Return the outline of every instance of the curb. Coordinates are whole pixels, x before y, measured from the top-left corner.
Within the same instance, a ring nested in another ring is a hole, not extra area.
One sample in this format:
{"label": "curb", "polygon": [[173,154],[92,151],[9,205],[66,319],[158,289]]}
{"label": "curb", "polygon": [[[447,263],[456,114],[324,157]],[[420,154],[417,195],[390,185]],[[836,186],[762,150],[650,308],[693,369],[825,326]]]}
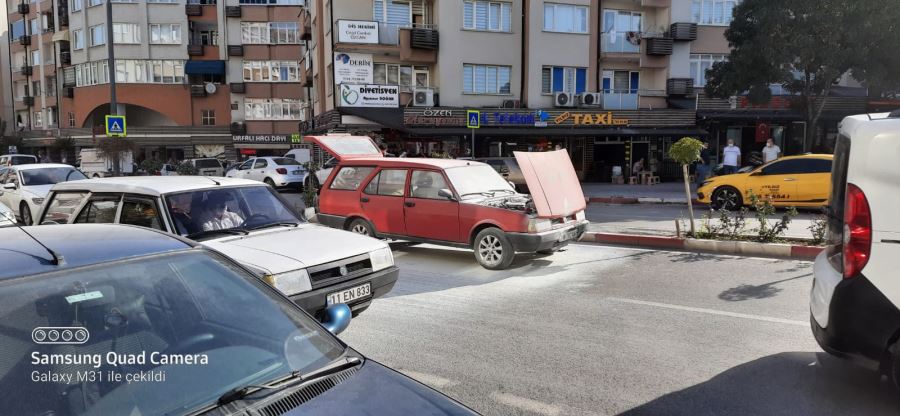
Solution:
{"label": "curb", "polygon": [[719,254],[775,258],[781,258],[812,261],[824,248],[819,247],[773,243],[762,243],[742,241],[703,240],[699,239],[608,233],[586,232],[579,241],[591,243],[622,245],[651,248],[670,249]]}

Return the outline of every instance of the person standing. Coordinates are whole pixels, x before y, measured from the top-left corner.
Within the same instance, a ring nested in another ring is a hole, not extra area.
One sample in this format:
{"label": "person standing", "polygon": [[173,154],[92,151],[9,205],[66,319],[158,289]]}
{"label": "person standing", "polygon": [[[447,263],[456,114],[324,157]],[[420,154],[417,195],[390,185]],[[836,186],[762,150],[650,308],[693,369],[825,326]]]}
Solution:
{"label": "person standing", "polygon": [[711,157],[709,149],[709,145],[707,141],[702,141],[702,147],[700,153],[700,160],[696,167],[696,171],[695,176],[696,182],[697,188],[705,181],[709,174],[709,165]]}
{"label": "person standing", "polygon": [[740,148],[734,145],[734,139],[727,139],[727,145],[723,151],[723,160],[724,174],[732,174],[737,173],[740,165],[741,157],[741,152]]}
{"label": "person standing", "polygon": [[780,147],[774,144],[773,138],[772,140],[771,138],[767,140],[766,145],[762,150],[763,157],[764,159],[763,163],[768,163],[775,160],[780,157],[781,151]]}

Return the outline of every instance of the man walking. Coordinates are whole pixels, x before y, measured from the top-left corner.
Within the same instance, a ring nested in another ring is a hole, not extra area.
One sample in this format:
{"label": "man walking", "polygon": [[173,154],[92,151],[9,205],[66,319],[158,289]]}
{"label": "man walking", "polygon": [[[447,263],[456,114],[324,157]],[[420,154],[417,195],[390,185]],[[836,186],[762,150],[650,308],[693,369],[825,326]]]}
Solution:
{"label": "man walking", "polygon": [[762,149],[762,153],[764,158],[764,163],[768,163],[775,160],[780,156],[781,150],[777,145],[776,146],[771,138],[767,140],[766,146]]}
{"label": "man walking", "polygon": [[723,156],[724,174],[732,174],[737,173],[740,165],[741,157],[741,152],[740,148],[734,145],[734,139],[727,139],[727,145],[723,151]]}
{"label": "man walking", "polygon": [[697,188],[701,185],[709,175],[709,165],[711,157],[709,149],[708,150],[709,145],[707,141],[703,141],[701,150],[700,155],[700,160],[696,167],[695,177]]}

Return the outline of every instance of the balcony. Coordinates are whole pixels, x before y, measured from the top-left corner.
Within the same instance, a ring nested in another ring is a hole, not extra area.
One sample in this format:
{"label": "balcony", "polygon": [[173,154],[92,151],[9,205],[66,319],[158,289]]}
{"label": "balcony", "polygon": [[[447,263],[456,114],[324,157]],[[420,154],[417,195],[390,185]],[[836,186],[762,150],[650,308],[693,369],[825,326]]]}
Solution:
{"label": "balcony", "polygon": [[693,90],[694,80],[691,78],[669,78],[667,81],[667,85],[666,89],[667,95],[672,96],[684,96],[693,94]]}
{"label": "balcony", "polygon": [[187,47],[187,52],[189,56],[202,56],[204,53],[204,45],[198,44],[189,44]]}
{"label": "balcony", "polygon": [[641,41],[639,32],[616,32],[614,33],[605,33],[601,35],[600,50],[601,54],[639,54],[641,49]]}
{"label": "balcony", "polygon": [[205,97],[207,96],[207,92],[205,88],[205,85],[190,85],[190,93],[192,97]]}
{"label": "balcony", "polygon": [[681,22],[671,24],[670,29],[670,36],[676,41],[692,41],[697,39],[697,23]]}
{"label": "balcony", "polygon": [[230,86],[230,91],[233,93],[245,93],[246,91],[246,87],[245,83],[231,83]]}
{"label": "balcony", "polygon": [[22,3],[18,4],[17,10],[19,14],[27,15],[30,11],[30,5],[27,3]]}
{"label": "balcony", "polygon": [[301,40],[311,40],[312,36],[311,29],[311,18],[308,12],[301,13],[300,20],[299,34]]}
{"label": "balcony", "polygon": [[31,76],[33,73],[33,67],[29,65],[25,65],[21,67],[20,72],[23,76]]}
{"label": "balcony", "polygon": [[65,7],[60,7],[58,10],[58,20],[60,27],[69,27],[69,22],[68,11]]}
{"label": "balcony", "polygon": [[31,37],[28,35],[23,35],[19,37],[19,41],[20,45],[25,46],[30,46],[31,44]]}
{"label": "balcony", "polygon": [[67,51],[60,53],[60,60],[62,65],[71,65],[71,52]]}
{"label": "balcony", "polygon": [[638,95],[637,90],[602,90],[603,95],[602,104],[603,109],[608,110],[633,110],[638,108]]}
{"label": "balcony", "polygon": [[200,4],[189,4],[185,5],[185,12],[187,16],[202,16],[203,12],[202,5]]}
{"label": "balcony", "polygon": [[306,66],[301,66],[300,74],[300,78],[301,86],[306,87],[312,87],[314,81],[312,71],[306,68]]}
{"label": "balcony", "polygon": [[34,104],[34,97],[32,96],[24,96],[22,100],[25,106],[30,107],[32,107]]}
{"label": "balcony", "polygon": [[240,18],[242,17],[242,13],[241,6],[226,6],[225,9],[225,16],[227,17]]}
{"label": "balcony", "polygon": [[422,28],[411,28],[411,41],[410,45],[412,48],[434,50],[438,49],[439,39],[438,31],[434,29]]}
{"label": "balcony", "polygon": [[243,46],[241,45],[229,45],[227,49],[228,55],[229,56],[243,56],[244,54]]}
{"label": "balcony", "polygon": [[673,51],[673,39],[665,37],[652,37],[648,38],[644,38],[646,45],[646,55],[663,56],[672,55]]}

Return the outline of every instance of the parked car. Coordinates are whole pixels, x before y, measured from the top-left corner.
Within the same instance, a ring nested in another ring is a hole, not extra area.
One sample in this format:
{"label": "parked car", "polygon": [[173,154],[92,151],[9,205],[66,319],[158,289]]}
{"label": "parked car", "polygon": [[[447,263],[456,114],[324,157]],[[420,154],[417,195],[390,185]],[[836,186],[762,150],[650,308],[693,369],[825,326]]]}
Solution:
{"label": "parked car", "polygon": [[317,169],[314,175],[307,175],[304,184],[305,187],[312,187],[315,189],[319,189],[322,183],[326,181],[333,169],[339,163],[338,159],[334,157],[329,157],[319,169]]}
{"label": "parked car", "polygon": [[[111,176],[114,171],[114,159],[102,156],[99,149],[93,148],[87,148],[81,150],[78,155],[75,165],[79,170],[87,176],[95,178],[100,177]],[[120,173],[128,175],[135,173],[133,155],[130,151],[121,153],[120,162]]]}
{"label": "parked car", "polygon": [[749,172],[713,177],[703,182],[697,192],[699,202],[709,204],[716,209],[737,209],[750,203],[750,191],[762,199],[768,199],[774,206],[815,207],[822,207],[828,204],[832,163],[832,155],[822,154],[809,154],[805,155],[784,157],[761,166]]}
{"label": "parked car", "polygon": [[224,176],[224,171],[222,163],[217,158],[199,158],[193,159],[186,160],[197,170],[199,176]]}
{"label": "parked car", "polygon": [[0,156],[0,166],[6,167],[11,166],[25,164],[35,164],[40,162],[37,157],[32,155],[20,154],[8,154]]}
{"label": "parked car", "polygon": [[16,225],[16,220],[14,212],[4,204],[0,202],[0,227],[4,227]]}
{"label": "parked car", "polygon": [[177,166],[170,164],[163,164],[159,172],[155,175],[153,176],[179,176],[179,175],[177,171]]}
{"label": "parked car", "polygon": [[535,153],[515,152],[533,196],[518,194],[506,180],[487,164],[471,161],[419,158],[384,158],[367,136],[316,136],[307,138],[323,147],[340,160],[320,190],[318,218],[323,224],[371,236],[472,248],[479,264],[488,269],[504,269],[510,265],[516,252],[536,252],[547,254],[579,238],[584,233],[587,224],[584,213],[585,199],[570,159],[565,151]]}
{"label": "parked car", "polygon": [[290,158],[280,157],[256,157],[251,158],[227,173],[227,177],[247,179],[263,182],[274,188],[290,188],[301,189],[306,175],[306,171],[300,162]]}
{"label": "parked car", "polygon": [[304,148],[294,148],[296,149],[291,149],[283,156],[286,158],[290,158],[295,160],[303,164],[311,161],[311,150]]}
{"label": "parked car", "polygon": [[334,303],[348,303],[356,314],[371,305],[372,300],[389,292],[395,283],[399,273],[388,245],[384,242],[307,222],[271,188],[258,182],[241,179],[194,176],[174,177],[146,177],[108,178],[62,183],[53,188],[39,222],[43,224],[94,223],[117,223],[138,225],[165,231],[192,239],[227,255],[249,267],[312,314],[321,314],[327,305]]}
{"label": "parked car", "polygon": [[19,220],[26,225],[32,225],[34,216],[38,214],[44,202],[45,198],[54,184],[67,181],[86,179],[85,175],[70,165],[46,163],[48,164],[31,164],[19,165],[0,169],[0,202],[11,208]]}
{"label": "parked car", "polygon": [[503,177],[510,182],[512,182],[517,192],[526,194],[529,193],[528,187],[517,161],[514,157],[492,157],[488,158],[480,158],[474,159],[480,162],[488,164]]}
{"label": "parked car", "polygon": [[181,415],[214,414],[279,415],[300,414],[317,416],[334,414],[475,415],[473,411],[447,397],[358,353],[335,336],[351,323],[347,305],[329,305],[326,325],[321,325],[241,265],[215,251],[171,235],[139,227],[104,225],[80,225],[68,227],[29,227],[28,234],[17,228],[0,229],[0,241],[4,241],[3,267],[0,271],[0,318],[5,329],[0,334],[0,386],[7,394],[0,395],[0,408],[8,415]]}
{"label": "parked car", "polygon": [[900,390],[900,286],[895,268],[900,257],[900,167],[895,160],[900,151],[900,116],[872,119],[867,115],[846,117],[841,123],[835,147],[828,212],[827,247],[815,260],[813,284],[810,301],[812,331],[819,344],[825,351],[881,371]]}

